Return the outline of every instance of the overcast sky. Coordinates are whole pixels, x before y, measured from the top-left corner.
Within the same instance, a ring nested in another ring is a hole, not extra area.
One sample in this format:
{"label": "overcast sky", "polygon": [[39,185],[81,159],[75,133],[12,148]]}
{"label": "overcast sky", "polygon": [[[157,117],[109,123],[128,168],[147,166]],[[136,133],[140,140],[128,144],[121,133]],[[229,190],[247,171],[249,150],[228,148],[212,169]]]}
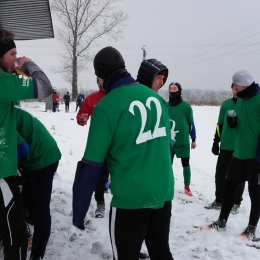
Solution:
{"label": "overcast sky", "polygon": [[[113,46],[121,52],[125,60],[127,69],[135,79],[142,59],[142,46],[146,44],[147,58],[157,58],[169,68],[169,77],[163,88],[167,89],[170,82],[177,81],[182,85],[183,89],[224,90],[229,90],[233,73],[238,69],[247,68],[253,72],[257,83],[260,82],[260,5],[260,0],[122,0],[116,7],[127,13],[129,18],[124,29],[124,37],[117,42],[105,38],[99,41],[99,49],[108,46]],[[58,52],[59,46],[56,39],[17,42],[18,55],[24,55],[30,57],[46,71],[55,88],[66,87],[70,90],[70,86],[62,79],[61,75],[54,74],[50,68],[57,65],[59,61]],[[91,89],[97,88],[92,64],[90,62],[89,69],[81,74],[79,81],[80,88]],[[57,25],[53,14],[54,30]]]}

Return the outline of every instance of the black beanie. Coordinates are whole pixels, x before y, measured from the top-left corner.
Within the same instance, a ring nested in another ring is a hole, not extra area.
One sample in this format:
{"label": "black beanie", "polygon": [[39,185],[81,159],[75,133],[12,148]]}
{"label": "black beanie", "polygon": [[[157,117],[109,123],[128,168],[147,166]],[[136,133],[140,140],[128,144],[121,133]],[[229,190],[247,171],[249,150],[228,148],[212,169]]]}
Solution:
{"label": "black beanie", "polygon": [[105,79],[108,75],[117,70],[125,68],[125,62],[122,56],[119,51],[114,48],[110,46],[111,47],[106,47],[100,50],[96,55],[94,59],[94,65],[95,75],[100,78]]}
{"label": "black beanie", "polygon": [[11,41],[5,42],[0,41],[0,58],[7,52],[12,49],[15,48],[16,48],[15,42],[13,40],[9,40]]}

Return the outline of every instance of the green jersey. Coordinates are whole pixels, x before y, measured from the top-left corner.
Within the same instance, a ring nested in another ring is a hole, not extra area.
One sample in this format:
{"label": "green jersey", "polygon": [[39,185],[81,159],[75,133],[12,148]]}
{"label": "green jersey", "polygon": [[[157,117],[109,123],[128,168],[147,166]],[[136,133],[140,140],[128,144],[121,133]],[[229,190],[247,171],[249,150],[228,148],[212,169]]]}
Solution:
{"label": "green jersey", "polygon": [[0,75],[0,179],[5,177],[12,176],[17,174],[17,143],[16,122],[14,113],[14,109],[13,101],[17,100],[26,99],[32,99],[34,96],[34,89],[32,79],[21,79],[16,76],[7,73],[1,72]]}
{"label": "green jersey", "polygon": [[187,102],[183,101],[181,103],[175,106],[171,106],[168,102],[168,111],[170,120],[172,125],[172,129],[175,133],[175,141],[174,146],[184,145],[188,145],[190,142],[189,138],[190,130],[190,125],[195,122],[194,121],[193,115],[193,111],[191,107]]}
{"label": "green jersey", "polygon": [[60,160],[61,154],[56,142],[50,134],[42,123],[36,118],[27,112],[19,108],[15,108],[15,114],[17,122],[17,129],[18,133],[23,137],[28,144],[30,148],[29,152],[26,157],[19,161],[19,165],[20,165],[29,170],[37,170],[41,169],[45,167]]}
{"label": "green jersey", "polygon": [[256,155],[256,151],[259,140],[260,132],[260,94],[259,94],[249,99],[243,99],[239,100],[237,113],[238,119],[236,130],[236,135],[235,150],[233,156],[239,159],[254,159]]}
{"label": "green jersey", "polygon": [[221,141],[220,145],[220,149],[223,150],[234,151],[235,144],[235,140],[236,128],[232,128],[228,127],[227,120],[227,116],[234,111],[237,115],[237,109],[239,100],[238,98],[236,104],[232,99],[228,99],[223,102],[220,108],[220,110],[218,120],[218,125],[222,125],[222,131],[220,135],[220,141]]}
{"label": "green jersey", "polygon": [[163,207],[165,201],[169,201],[173,199],[174,180],[170,155],[170,133],[168,113],[161,97],[151,89],[139,84],[122,86],[115,89],[108,93],[95,107],[92,116],[86,148],[83,159],[97,163],[103,163],[106,158],[111,178],[111,192],[113,195],[111,206],[119,208],[130,209],[151,208],[155,209]]}

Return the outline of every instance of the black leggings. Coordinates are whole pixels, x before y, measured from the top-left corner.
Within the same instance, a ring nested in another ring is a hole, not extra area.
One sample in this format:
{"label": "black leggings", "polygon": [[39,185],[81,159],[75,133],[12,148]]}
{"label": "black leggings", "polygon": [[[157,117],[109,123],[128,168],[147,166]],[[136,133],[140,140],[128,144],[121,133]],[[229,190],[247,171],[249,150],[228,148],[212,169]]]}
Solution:
{"label": "black leggings", "polygon": [[[181,158],[182,165],[183,169],[184,167],[188,167],[189,165],[189,159],[191,158],[187,157],[185,158]],[[174,155],[176,154],[172,153],[172,161],[173,163]]]}
{"label": "black leggings", "polygon": [[[222,206],[219,218],[227,221],[236,197],[238,189],[242,182],[237,182],[229,180],[226,181],[224,200],[223,198]],[[251,208],[249,220],[249,225],[256,226],[257,226],[259,220],[260,214],[260,185],[256,184],[250,184],[249,182],[248,187],[249,194],[251,201]]]}

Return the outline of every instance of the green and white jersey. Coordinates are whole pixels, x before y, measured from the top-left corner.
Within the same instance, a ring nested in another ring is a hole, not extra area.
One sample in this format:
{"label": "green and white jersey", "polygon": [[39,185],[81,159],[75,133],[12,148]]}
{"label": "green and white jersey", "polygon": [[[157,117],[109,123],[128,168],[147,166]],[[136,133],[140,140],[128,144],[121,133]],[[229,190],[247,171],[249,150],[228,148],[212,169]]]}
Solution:
{"label": "green and white jersey", "polygon": [[19,165],[20,165],[29,170],[38,170],[47,167],[47,166],[60,160],[61,154],[56,142],[42,123],[35,117],[29,113],[20,108],[15,108],[15,114],[17,122],[17,131],[21,136],[28,144],[30,148],[29,152],[25,158],[19,160]]}
{"label": "green and white jersey", "polygon": [[235,150],[233,156],[239,159],[254,159],[256,155],[256,151],[259,140],[260,132],[260,94],[259,94],[249,99],[241,99],[238,104],[238,108],[237,112],[238,120],[236,130],[236,135]]}
{"label": "green and white jersey", "polygon": [[235,145],[235,140],[236,128],[232,128],[228,127],[227,120],[227,116],[229,115],[229,111],[234,111],[237,115],[238,102],[239,104],[240,99],[237,99],[237,101],[235,104],[232,99],[228,99],[223,102],[220,108],[220,110],[218,120],[218,125],[222,125],[223,126],[220,138],[221,143],[220,144],[220,149],[223,150],[234,151]]}
{"label": "green and white jersey", "polygon": [[133,84],[135,85],[122,86],[115,89],[108,93],[95,107],[92,116],[86,148],[83,159],[95,163],[102,163],[107,159],[108,166],[111,177],[111,191],[113,198],[111,202],[111,206],[119,208],[130,209],[151,208],[155,209],[163,207],[165,201],[169,201],[173,199],[174,180],[170,155],[170,133],[168,113],[161,97],[152,90],[140,84]]}
{"label": "green and white jersey", "polygon": [[26,99],[32,99],[34,96],[34,91],[33,84],[31,79],[21,79],[16,76],[8,74],[9,73],[0,72],[0,178],[4,178],[10,176],[17,175],[17,140],[16,125],[16,121],[14,113],[14,109],[13,101],[17,100]]}
{"label": "green and white jersey", "polygon": [[175,142],[174,146],[185,145],[191,144],[190,143],[189,137],[190,131],[190,124],[194,123],[193,112],[192,108],[191,107],[187,102],[183,101],[181,103],[175,106],[171,106],[168,102],[168,112],[171,123],[172,129],[175,133]]}

